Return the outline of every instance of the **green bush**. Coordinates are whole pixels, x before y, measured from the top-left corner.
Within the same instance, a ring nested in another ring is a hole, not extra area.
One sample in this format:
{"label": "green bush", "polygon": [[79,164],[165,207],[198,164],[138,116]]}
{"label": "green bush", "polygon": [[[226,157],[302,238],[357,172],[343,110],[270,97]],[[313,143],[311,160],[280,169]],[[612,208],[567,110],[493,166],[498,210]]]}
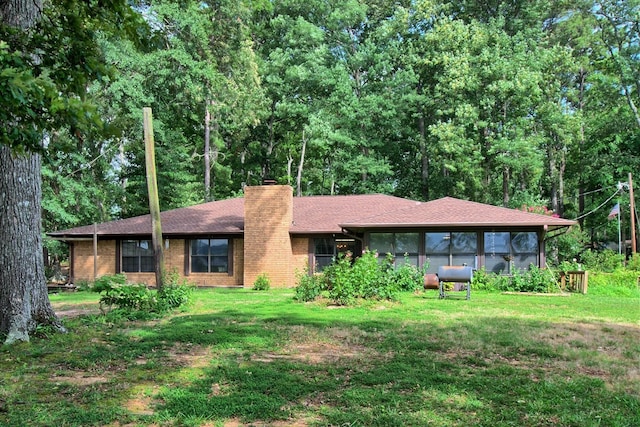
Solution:
{"label": "green bush", "polygon": [[615,271],[623,267],[624,255],[620,254],[609,249],[602,251],[594,251],[590,250],[586,251],[581,254],[581,260],[583,265],[583,269],[594,271],[611,272]]}
{"label": "green bush", "polygon": [[91,287],[91,291],[98,293],[105,292],[117,287],[127,284],[127,279],[125,274],[121,273],[119,274],[109,275],[105,275],[100,277],[96,279]]}
{"label": "green bush", "polygon": [[178,275],[176,270],[164,276],[164,284],[159,291],[149,289],[143,284],[126,284],[126,275],[120,274],[103,276],[96,280],[91,290],[102,294],[99,301],[102,312],[119,311],[119,315],[126,318],[140,318],[139,312],[161,314],[188,304],[192,296],[194,286]]}
{"label": "green bush", "polygon": [[627,269],[632,271],[636,271],[636,272],[640,271],[640,253],[634,253],[627,263]]}
{"label": "green bush", "polygon": [[488,273],[483,267],[475,272],[472,285],[473,289],[493,291],[528,292],[546,293],[558,291],[558,280],[552,270],[546,269],[541,269],[532,264],[528,270],[517,270],[510,276]]}
{"label": "green bush", "polygon": [[424,274],[428,267],[426,264],[423,268],[419,268],[409,263],[408,259],[405,255],[404,263],[394,269],[392,269],[388,272],[391,276],[391,280],[395,281],[401,291],[414,292],[423,288],[424,284]]}
{"label": "green bush", "polygon": [[327,289],[324,275],[310,275],[307,269],[303,273],[298,276],[298,284],[295,290],[294,300],[301,302],[306,302],[313,301],[320,297],[323,291]]}
{"label": "green bush", "polygon": [[269,279],[267,275],[263,273],[258,276],[255,281],[253,285],[253,290],[269,290],[271,285],[270,279]]}
{"label": "green bush", "polygon": [[497,291],[496,284],[496,280],[498,276],[495,273],[487,272],[485,266],[475,271],[473,277],[472,285],[472,289],[477,290]]}
{"label": "green bush", "polygon": [[592,295],[607,296],[640,298],[640,289],[638,286],[638,272],[631,270],[618,270],[612,273],[600,272],[590,272],[588,282],[588,293]]}
{"label": "green bush", "polygon": [[358,299],[381,299],[396,300],[401,290],[412,290],[419,289],[423,283],[423,275],[417,268],[406,263],[394,270],[393,259],[389,254],[381,264],[375,252],[367,251],[353,262],[350,254],[341,256],[324,270],[323,279],[304,279],[301,289],[297,290],[301,298],[308,297],[317,297],[323,290],[327,291],[329,298],[337,305],[351,305]]}
{"label": "green bush", "polygon": [[144,284],[130,284],[115,286],[107,289],[100,299],[100,304],[104,312],[104,307],[115,307],[122,310],[131,311],[141,310],[142,311],[154,311],[157,307],[157,299],[156,292],[149,290]]}
{"label": "green bush", "polygon": [[325,278],[330,299],[337,304],[342,305],[352,304],[357,296],[361,296],[360,282],[356,279],[355,275],[351,273],[352,267],[351,258],[350,254],[339,256],[337,260],[324,269]]}
{"label": "green bush", "polygon": [[196,287],[185,278],[181,278],[175,269],[164,277],[164,283],[162,287],[158,292],[158,302],[160,311],[169,311],[186,305],[191,302],[193,293]]}
{"label": "green bush", "polygon": [[193,292],[195,287],[191,285],[179,284],[169,283],[171,284],[166,284],[157,292],[158,298],[158,304],[157,311],[169,311],[186,305],[191,302]]}

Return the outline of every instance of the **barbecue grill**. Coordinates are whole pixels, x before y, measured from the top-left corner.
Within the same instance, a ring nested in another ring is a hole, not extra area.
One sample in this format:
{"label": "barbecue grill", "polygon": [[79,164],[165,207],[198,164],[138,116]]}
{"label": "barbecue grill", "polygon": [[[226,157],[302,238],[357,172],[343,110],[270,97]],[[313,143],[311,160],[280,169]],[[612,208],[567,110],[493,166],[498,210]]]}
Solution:
{"label": "barbecue grill", "polygon": [[473,268],[469,266],[440,266],[437,273],[439,284],[439,298],[442,299],[446,297],[444,289],[444,282],[462,283],[466,283],[466,299],[469,300],[470,298],[471,285],[473,277]]}

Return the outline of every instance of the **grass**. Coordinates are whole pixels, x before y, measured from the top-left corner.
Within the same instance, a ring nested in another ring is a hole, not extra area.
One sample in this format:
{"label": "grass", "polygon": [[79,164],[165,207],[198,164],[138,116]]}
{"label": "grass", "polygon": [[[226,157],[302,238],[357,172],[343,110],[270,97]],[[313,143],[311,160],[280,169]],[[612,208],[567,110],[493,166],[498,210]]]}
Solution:
{"label": "grass", "polygon": [[133,322],[107,321],[97,310],[97,295],[86,293],[60,294],[50,297],[71,333],[62,335],[43,330],[29,343],[0,348],[0,425],[26,426],[427,426],[640,426],[640,298],[573,294],[569,297],[527,296],[474,292],[470,301],[452,298],[439,301],[436,291],[403,295],[401,302],[368,302],[356,307],[333,307],[323,303],[298,304],[292,301],[293,290],[267,291],[209,289],[196,291],[196,302],[188,310],[160,320]]}

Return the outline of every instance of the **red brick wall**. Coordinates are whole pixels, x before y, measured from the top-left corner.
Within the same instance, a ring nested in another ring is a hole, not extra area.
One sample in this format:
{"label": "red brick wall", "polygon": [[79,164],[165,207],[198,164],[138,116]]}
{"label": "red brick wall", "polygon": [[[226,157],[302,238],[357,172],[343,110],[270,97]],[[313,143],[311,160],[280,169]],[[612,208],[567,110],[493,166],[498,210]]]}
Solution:
{"label": "red brick wall", "polygon": [[273,287],[290,287],[295,285],[293,265],[292,243],[289,233],[292,221],[293,190],[290,186],[272,185],[246,187],[244,204],[245,216],[244,245],[244,287],[252,287],[257,277],[262,274],[267,275]]}
{"label": "red brick wall", "polygon": [[[235,286],[242,285],[243,275],[243,267],[244,247],[242,238],[233,239],[233,276],[226,273],[193,273],[186,279],[199,286]],[[83,280],[94,281],[93,272],[94,268],[93,241],[74,241],[73,261],[74,276],[72,280],[76,283]],[[164,246],[164,253],[165,271],[169,273],[175,270],[181,277],[185,277],[185,239],[169,239],[169,246]],[[98,277],[116,273],[116,240],[111,240],[98,241],[97,273]],[[155,273],[126,273],[128,281],[132,283],[144,283],[151,286],[155,286]]]}
{"label": "red brick wall", "polygon": [[309,238],[305,237],[297,237],[291,239],[292,249],[292,267],[296,282],[295,285],[297,285],[297,279],[299,275],[304,274],[308,272],[309,260]]}
{"label": "red brick wall", "polygon": [[[74,254],[73,265],[73,271],[74,275],[73,280],[76,283],[83,281],[94,281],[94,264],[93,241],[79,241],[73,242],[74,247],[73,256]],[[97,272],[98,277],[109,274],[114,274],[116,266],[116,244],[115,240],[106,240],[104,241],[98,241]]]}

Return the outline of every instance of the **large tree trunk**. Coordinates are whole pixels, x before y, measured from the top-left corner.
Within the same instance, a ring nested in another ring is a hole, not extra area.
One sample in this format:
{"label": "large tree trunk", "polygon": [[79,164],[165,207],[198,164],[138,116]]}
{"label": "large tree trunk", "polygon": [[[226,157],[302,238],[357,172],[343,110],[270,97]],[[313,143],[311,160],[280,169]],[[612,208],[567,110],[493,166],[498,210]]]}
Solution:
{"label": "large tree trunk", "polygon": [[37,153],[19,157],[14,156],[8,147],[0,146],[0,163],[2,170],[0,177],[0,238],[3,243],[0,248],[0,332],[7,334],[5,343],[10,344],[16,341],[29,341],[29,336],[39,324],[52,325],[63,330],[49,302],[44,271],[43,248],[41,233],[41,192],[40,157]]}
{"label": "large tree trunk", "polygon": [[[53,325],[63,332],[64,328],[58,320],[49,302],[44,272],[43,245],[41,233],[41,164],[40,155],[31,153],[16,158],[7,146],[0,146],[0,165],[2,169],[0,176],[0,263],[0,333],[6,334],[6,345],[18,341],[29,341],[29,336],[39,324]],[[0,2],[0,19],[4,24],[23,29],[33,26],[39,18],[42,8],[42,0],[13,0]]]}

